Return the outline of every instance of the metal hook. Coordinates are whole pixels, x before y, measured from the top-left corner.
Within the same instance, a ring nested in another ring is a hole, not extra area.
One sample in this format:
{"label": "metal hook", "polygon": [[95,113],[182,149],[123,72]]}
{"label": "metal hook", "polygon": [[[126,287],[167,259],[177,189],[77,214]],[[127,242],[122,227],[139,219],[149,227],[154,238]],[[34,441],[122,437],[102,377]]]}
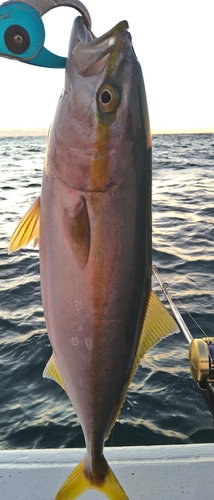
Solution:
{"label": "metal hook", "polygon": [[46,13],[54,8],[61,6],[66,6],[71,7],[75,9],[81,14],[88,29],[91,29],[91,18],[89,13],[87,9],[84,5],[83,3],[78,0],[27,0],[27,4],[31,6],[39,13],[41,17]]}

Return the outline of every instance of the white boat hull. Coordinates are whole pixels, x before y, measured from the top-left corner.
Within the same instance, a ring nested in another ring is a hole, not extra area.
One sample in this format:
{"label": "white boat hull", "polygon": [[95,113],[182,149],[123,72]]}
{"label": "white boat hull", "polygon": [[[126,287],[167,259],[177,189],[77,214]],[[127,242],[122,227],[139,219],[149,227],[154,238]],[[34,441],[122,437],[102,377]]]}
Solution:
{"label": "white boat hull", "polygon": [[[207,500],[213,497],[214,485],[214,444],[200,444],[198,445],[179,445],[114,448],[105,448],[105,455],[121,484],[131,500],[197,500],[202,499]],[[84,455],[84,449],[53,449],[49,450],[30,450],[0,451],[0,498],[7,500],[54,500],[56,493],[71,471]],[[79,497],[83,500],[104,500],[104,496],[92,490]]]}

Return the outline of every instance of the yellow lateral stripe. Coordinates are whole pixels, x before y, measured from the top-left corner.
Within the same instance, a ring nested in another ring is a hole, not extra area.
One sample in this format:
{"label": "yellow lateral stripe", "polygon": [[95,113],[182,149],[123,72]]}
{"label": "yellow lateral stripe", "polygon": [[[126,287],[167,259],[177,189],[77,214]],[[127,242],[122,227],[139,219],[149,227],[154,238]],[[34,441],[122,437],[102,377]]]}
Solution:
{"label": "yellow lateral stripe", "polygon": [[102,121],[98,119],[96,131],[96,139],[94,144],[94,148],[95,152],[92,159],[90,175],[90,189],[94,191],[102,191],[107,183],[108,176],[109,146],[109,125]]}
{"label": "yellow lateral stripe", "polygon": [[40,197],[38,197],[30,208],[22,218],[18,224],[11,238],[8,250],[8,253],[12,253],[24,246],[28,244],[31,240],[39,238],[40,222]]}

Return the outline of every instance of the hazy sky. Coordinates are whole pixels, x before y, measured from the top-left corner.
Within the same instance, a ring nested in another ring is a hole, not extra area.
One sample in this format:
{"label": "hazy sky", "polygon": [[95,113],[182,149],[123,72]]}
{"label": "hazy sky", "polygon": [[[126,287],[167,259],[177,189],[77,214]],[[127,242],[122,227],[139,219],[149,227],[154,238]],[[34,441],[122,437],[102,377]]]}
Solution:
{"label": "hazy sky", "polygon": [[[146,87],[152,132],[214,132],[214,66],[213,62],[214,44],[213,20],[214,16],[214,0],[111,0],[84,0],[92,18],[92,29],[95,35],[99,36],[111,28],[118,22],[124,19],[128,21],[135,51],[142,67]],[[0,116],[0,133],[5,129],[22,128],[26,129],[49,128],[64,81],[64,70],[45,69],[27,65],[19,62],[0,58],[0,93],[1,97]],[[46,29],[45,47],[60,55],[66,56],[70,32],[73,20],[79,14],[71,8],[57,7],[43,17]]]}

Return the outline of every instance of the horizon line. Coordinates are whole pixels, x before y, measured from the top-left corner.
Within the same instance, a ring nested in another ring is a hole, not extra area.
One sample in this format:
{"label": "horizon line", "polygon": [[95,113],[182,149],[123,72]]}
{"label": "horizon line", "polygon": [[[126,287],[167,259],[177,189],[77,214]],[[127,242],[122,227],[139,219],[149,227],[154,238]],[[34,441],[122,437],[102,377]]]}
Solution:
{"label": "horizon line", "polygon": [[[17,137],[24,136],[28,137],[37,136],[47,136],[48,132],[48,128],[16,128],[12,129],[8,128],[0,128],[0,137]],[[201,135],[214,134],[214,129],[194,130],[188,129],[184,130],[178,129],[173,129],[169,130],[167,129],[160,130],[155,129],[151,130],[152,135]]]}

